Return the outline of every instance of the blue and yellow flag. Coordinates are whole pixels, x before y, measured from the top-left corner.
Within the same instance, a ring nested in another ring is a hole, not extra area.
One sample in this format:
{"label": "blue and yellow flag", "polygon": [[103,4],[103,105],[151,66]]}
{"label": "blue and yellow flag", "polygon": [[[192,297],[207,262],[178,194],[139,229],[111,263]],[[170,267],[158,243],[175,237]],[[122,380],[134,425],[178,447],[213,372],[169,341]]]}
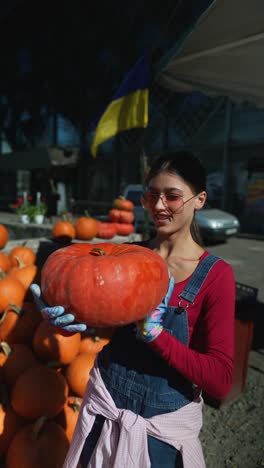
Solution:
{"label": "blue and yellow flag", "polygon": [[122,83],[113,99],[107,107],[97,124],[91,150],[93,157],[96,157],[98,146],[102,143],[120,132],[134,128],[147,127],[148,123],[149,70],[147,59],[143,56],[141,57]]}

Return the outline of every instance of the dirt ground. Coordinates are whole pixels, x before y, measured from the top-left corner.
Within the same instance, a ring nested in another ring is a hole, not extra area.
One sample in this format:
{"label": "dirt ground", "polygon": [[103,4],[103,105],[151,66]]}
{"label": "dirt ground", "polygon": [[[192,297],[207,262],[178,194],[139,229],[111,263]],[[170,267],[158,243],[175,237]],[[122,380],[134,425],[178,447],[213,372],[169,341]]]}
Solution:
{"label": "dirt ground", "polygon": [[259,349],[250,352],[247,382],[245,390],[241,395],[231,402],[216,409],[206,403],[204,406],[204,424],[201,436],[205,459],[207,468],[257,468],[264,467],[264,406],[263,402],[264,398],[264,349]]}

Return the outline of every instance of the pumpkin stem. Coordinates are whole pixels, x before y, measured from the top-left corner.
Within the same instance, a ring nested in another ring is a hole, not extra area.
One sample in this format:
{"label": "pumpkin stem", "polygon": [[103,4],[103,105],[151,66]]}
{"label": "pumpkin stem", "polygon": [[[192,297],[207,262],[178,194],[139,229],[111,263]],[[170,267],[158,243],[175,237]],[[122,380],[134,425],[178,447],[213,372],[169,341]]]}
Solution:
{"label": "pumpkin stem", "polygon": [[104,256],[107,254],[100,248],[93,248],[92,250],[91,248],[90,254],[96,256]]}
{"label": "pumpkin stem", "polygon": [[88,218],[90,218],[91,217],[88,211],[86,210],[84,210],[84,215]]}
{"label": "pumpkin stem", "polygon": [[71,401],[69,405],[73,410],[75,412],[79,412],[80,410],[81,405],[81,401],[80,398],[76,397],[76,399],[75,397],[72,403]]}
{"label": "pumpkin stem", "polygon": [[18,315],[22,316],[24,314],[24,310],[16,305],[17,304],[8,304],[4,311],[4,312],[0,320],[0,324],[2,324],[4,321],[8,312],[11,311],[13,311]]}
{"label": "pumpkin stem", "polygon": [[33,429],[32,436],[33,440],[37,440],[40,433],[45,423],[48,419],[48,417],[46,416],[42,416],[38,419],[37,419],[33,427]]}
{"label": "pumpkin stem", "polygon": [[11,398],[10,392],[7,386],[6,385],[1,383],[0,386],[0,407],[1,405],[4,409],[5,408],[9,406],[10,406],[10,396]]}
{"label": "pumpkin stem", "polygon": [[12,349],[8,343],[4,341],[3,340],[0,344],[0,346],[2,350],[6,356],[10,356],[12,352]]}
{"label": "pumpkin stem", "polygon": [[58,361],[54,360],[52,361],[48,361],[46,364],[47,367],[50,368],[54,369],[54,368],[56,369],[61,367],[63,365],[57,360]]}
{"label": "pumpkin stem", "polygon": [[17,263],[17,267],[20,268],[22,268],[26,266],[26,265],[18,256],[14,256],[15,259]]}

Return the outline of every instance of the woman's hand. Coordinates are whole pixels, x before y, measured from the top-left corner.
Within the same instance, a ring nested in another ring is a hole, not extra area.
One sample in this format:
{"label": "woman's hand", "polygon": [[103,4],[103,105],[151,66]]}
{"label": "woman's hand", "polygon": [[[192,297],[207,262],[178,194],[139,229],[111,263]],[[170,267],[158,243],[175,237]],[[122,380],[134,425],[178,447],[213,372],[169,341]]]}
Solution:
{"label": "woman's hand", "polygon": [[30,287],[34,300],[43,318],[49,322],[53,326],[59,329],[58,332],[66,332],[67,335],[85,331],[87,328],[86,324],[80,323],[75,322],[75,317],[73,313],[69,313],[65,314],[64,307],[60,306],[55,306],[51,307],[46,304],[41,296],[41,291],[38,285],[33,283]]}
{"label": "woman's hand", "polygon": [[174,280],[170,272],[169,273],[170,278],[168,290],[166,295],[160,305],[153,311],[142,320],[137,322],[137,326],[142,339],[146,342],[150,342],[156,339],[159,335],[163,329],[162,320],[163,322],[163,316],[167,309],[169,301],[171,297],[173,291],[174,285]]}

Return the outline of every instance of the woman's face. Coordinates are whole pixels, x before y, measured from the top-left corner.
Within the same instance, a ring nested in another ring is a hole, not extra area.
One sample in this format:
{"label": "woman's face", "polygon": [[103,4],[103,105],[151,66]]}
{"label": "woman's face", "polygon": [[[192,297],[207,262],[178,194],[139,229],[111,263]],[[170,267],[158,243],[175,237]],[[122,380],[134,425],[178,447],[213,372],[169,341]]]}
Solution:
{"label": "woman's face", "polygon": [[179,176],[170,172],[164,171],[152,178],[149,182],[147,191],[145,195],[142,199],[143,206],[147,209],[159,233],[172,234],[179,231],[189,229],[194,215],[195,210],[202,208],[206,199],[206,192],[202,192],[198,194],[194,193],[189,185]]}

